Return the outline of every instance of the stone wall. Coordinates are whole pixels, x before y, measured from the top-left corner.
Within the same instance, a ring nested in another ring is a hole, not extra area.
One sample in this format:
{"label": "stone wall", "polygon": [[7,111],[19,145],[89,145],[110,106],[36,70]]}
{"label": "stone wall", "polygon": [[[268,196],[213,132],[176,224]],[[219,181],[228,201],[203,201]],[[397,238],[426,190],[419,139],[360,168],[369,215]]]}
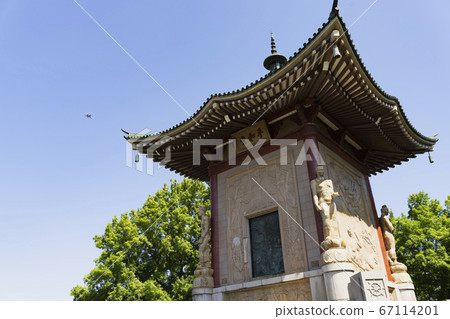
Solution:
{"label": "stone wall", "polygon": [[333,182],[335,191],[341,195],[335,199],[338,216],[336,217],[339,223],[340,236],[345,241],[350,260],[355,267],[356,271],[379,271],[386,272],[380,246],[374,214],[370,202],[370,195],[365,182],[365,177],[359,172],[336,155],[323,145],[319,145],[320,152],[326,164],[325,169],[328,176]]}
{"label": "stone wall", "polygon": [[257,165],[253,162],[247,166],[240,166],[220,174],[218,178],[219,220],[220,281],[221,285],[233,284],[245,282],[251,280],[251,257],[249,243],[248,219],[278,210],[279,216],[285,273],[288,274],[302,272],[308,270],[305,242],[305,235],[302,230],[303,226],[302,216],[293,157],[290,151],[285,159],[287,165],[281,165],[282,161],[279,152],[274,152],[264,157],[268,165],[262,166]]}
{"label": "stone wall", "polygon": [[[248,282],[253,280],[251,272],[250,236],[248,228],[248,219],[278,210],[282,243],[285,274],[293,274],[320,268],[320,250],[307,164],[295,165],[302,144],[300,140],[297,147],[290,148],[286,158],[280,158],[280,151],[275,151],[263,157],[267,164],[266,166],[257,165],[253,159],[248,166],[238,166],[218,174],[218,219],[219,245],[219,285],[224,286]],[[341,194],[335,199],[340,235],[346,243],[351,262],[358,271],[381,271],[386,273],[370,199],[364,175],[327,148],[323,144],[319,144],[319,151],[325,163],[325,172],[333,182],[335,191]],[[287,165],[280,164],[287,161]]]}

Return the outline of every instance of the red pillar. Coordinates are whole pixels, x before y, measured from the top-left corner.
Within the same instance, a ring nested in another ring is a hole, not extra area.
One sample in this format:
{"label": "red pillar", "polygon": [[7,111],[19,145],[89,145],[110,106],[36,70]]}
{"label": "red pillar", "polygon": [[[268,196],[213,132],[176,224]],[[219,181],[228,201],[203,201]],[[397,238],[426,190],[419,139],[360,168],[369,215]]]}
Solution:
{"label": "red pillar", "polygon": [[219,251],[219,233],[218,228],[219,230],[218,219],[218,199],[217,178],[217,174],[212,174],[210,177],[210,188],[211,210],[211,218],[212,248],[212,265],[214,272],[213,276],[214,278],[214,287],[219,287],[220,286]]}
{"label": "red pillar", "polygon": [[368,191],[371,204],[373,212],[375,223],[376,228],[377,226],[377,231],[380,245],[384,262],[388,279],[389,281],[393,281],[391,273],[384,241],[381,228],[379,224],[379,220],[375,205],[375,204],[368,176],[366,174],[365,176],[365,180]]}
{"label": "red pillar", "polygon": [[[307,123],[303,129],[307,132],[305,139],[308,139],[313,141],[318,151],[319,149],[318,145],[317,136],[318,130],[316,125],[312,123]],[[321,243],[324,239],[323,224],[322,219],[313,202],[313,206],[316,225],[318,237],[318,242]],[[319,159],[315,158],[313,153],[309,152],[309,154],[307,154],[311,156],[312,161],[307,161],[307,165],[309,178],[310,181],[314,180],[317,176],[316,171],[316,167]],[[313,201],[315,199],[311,198]],[[319,248],[321,251],[322,252],[321,248]]]}

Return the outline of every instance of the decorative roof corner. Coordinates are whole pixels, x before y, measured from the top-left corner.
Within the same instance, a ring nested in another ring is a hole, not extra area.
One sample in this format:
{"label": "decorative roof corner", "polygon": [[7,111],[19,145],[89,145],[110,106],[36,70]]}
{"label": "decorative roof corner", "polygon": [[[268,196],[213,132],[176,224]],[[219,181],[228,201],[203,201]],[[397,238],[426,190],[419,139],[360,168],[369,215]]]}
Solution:
{"label": "decorative roof corner", "polygon": [[329,18],[330,20],[339,15],[339,13],[338,0],[334,0],[333,3],[332,10],[331,10]]}

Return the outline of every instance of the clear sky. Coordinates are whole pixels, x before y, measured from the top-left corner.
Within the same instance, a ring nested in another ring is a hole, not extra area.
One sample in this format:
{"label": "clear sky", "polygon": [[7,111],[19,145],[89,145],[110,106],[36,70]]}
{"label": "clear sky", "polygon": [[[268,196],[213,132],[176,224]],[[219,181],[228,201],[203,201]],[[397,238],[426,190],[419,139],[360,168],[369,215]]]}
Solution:
{"label": "clear sky", "polygon": [[[181,179],[163,168],[150,176],[126,166],[126,145],[121,128],[134,132],[147,128],[155,132],[169,128],[189,116],[160,89],[72,0],[0,0],[0,131],[2,138],[0,160],[0,300],[71,300],[70,291],[94,266],[93,259],[100,255],[91,237],[101,234],[112,217],[141,206],[147,198],[172,178]],[[274,32],[279,53],[290,56],[327,20],[333,0],[227,1],[147,1],[77,0],[184,107],[188,113],[193,114],[211,94],[236,90],[265,75],[262,62],[270,52],[270,30]],[[426,136],[440,133],[432,165],[425,154],[371,179],[377,210],[385,203],[398,214],[406,212],[408,195],[422,190],[443,201],[450,192],[448,181],[450,169],[449,136],[449,57],[450,3],[444,0],[424,1],[413,0],[403,1],[379,0],[349,31],[362,59],[374,78],[385,91],[398,97],[413,125]],[[341,14],[349,27],[375,0],[340,0]],[[92,119],[85,118],[83,113],[92,113]]]}

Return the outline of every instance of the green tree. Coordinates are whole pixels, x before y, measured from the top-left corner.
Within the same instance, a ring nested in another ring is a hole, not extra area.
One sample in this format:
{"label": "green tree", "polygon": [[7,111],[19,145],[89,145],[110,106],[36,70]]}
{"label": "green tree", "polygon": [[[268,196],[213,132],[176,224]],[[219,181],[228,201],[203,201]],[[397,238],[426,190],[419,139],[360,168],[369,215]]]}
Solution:
{"label": "green tree", "polygon": [[403,213],[400,217],[396,218],[391,215],[390,219],[394,227],[394,234],[396,241],[396,248],[398,260],[406,265],[415,285],[417,298],[420,300],[442,300],[450,298],[450,259],[449,255],[450,251],[450,194],[445,202],[445,207],[443,208],[438,200],[431,200],[428,194],[421,192],[419,193],[410,195],[408,202],[409,211],[406,217]]}
{"label": "green tree", "polygon": [[196,213],[200,205],[210,208],[209,188],[202,182],[185,179],[180,183],[172,180],[170,186],[166,185],[153,196],[149,197],[142,208],[113,218],[112,222],[107,224],[104,235],[94,237],[96,247],[102,250],[101,255],[95,261],[96,266],[84,279],[85,287],[77,286],[71,289],[71,294],[75,300],[192,300],[192,284],[194,271],[198,264],[198,247],[196,243],[201,233],[200,220]]}

